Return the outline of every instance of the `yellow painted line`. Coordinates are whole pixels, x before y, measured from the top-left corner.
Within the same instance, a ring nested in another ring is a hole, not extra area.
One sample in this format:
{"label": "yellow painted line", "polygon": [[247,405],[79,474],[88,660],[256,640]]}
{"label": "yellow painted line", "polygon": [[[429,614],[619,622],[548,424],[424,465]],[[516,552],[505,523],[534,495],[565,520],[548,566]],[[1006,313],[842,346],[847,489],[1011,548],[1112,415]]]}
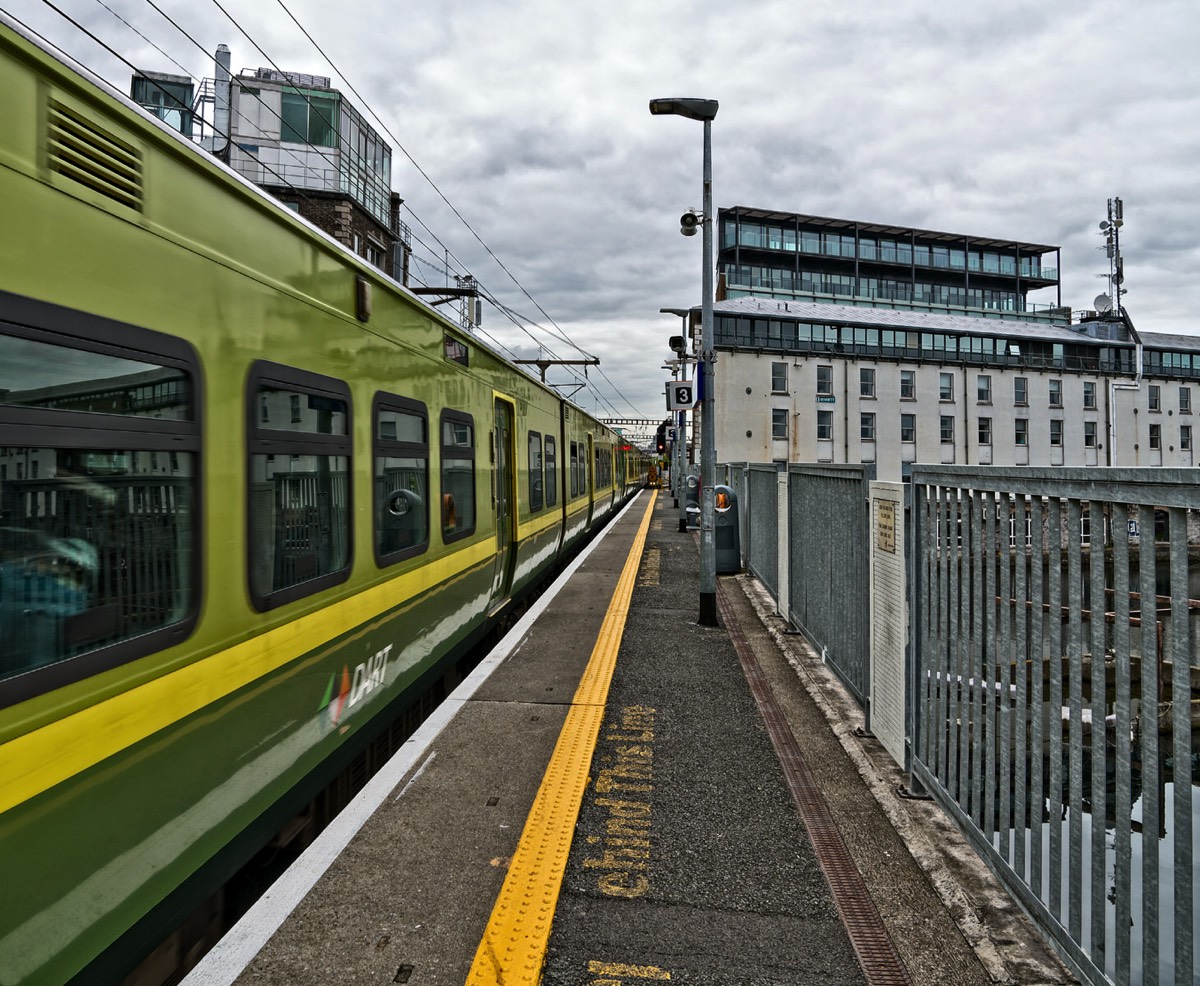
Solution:
{"label": "yellow painted line", "polygon": [[669,972],[653,966],[640,966],[617,963],[609,963],[597,961],[589,961],[588,972],[594,975],[614,976],[624,978],[635,978],[665,981],[672,979]]}
{"label": "yellow painted line", "polygon": [[523,541],[533,535],[539,534],[548,529],[559,526],[562,522],[561,513],[554,507],[550,507],[545,515],[539,517],[537,516],[525,523],[518,523],[518,539]]}
{"label": "yellow painted line", "polygon": [[0,746],[0,813],[25,801],[256,680],[366,622],[437,582],[448,580],[495,556],[495,542],[490,539],[301,617],[120,694],[24,734]]}
{"label": "yellow painted line", "polygon": [[590,659],[574,697],[477,952],[466,983],[470,986],[513,986],[538,983],[575,826],[586,786],[589,768],[603,718],[607,696],[657,493],[653,492],[606,613]]}

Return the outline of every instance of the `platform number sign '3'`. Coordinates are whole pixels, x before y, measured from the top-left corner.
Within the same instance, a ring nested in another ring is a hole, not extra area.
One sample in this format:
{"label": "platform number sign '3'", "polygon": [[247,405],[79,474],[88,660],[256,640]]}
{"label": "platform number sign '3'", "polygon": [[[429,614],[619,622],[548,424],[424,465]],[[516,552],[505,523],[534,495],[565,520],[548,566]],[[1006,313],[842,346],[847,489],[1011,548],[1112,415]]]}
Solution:
{"label": "platform number sign '3'", "polygon": [[667,406],[668,411],[684,410],[693,408],[696,402],[694,381],[677,380],[666,382]]}

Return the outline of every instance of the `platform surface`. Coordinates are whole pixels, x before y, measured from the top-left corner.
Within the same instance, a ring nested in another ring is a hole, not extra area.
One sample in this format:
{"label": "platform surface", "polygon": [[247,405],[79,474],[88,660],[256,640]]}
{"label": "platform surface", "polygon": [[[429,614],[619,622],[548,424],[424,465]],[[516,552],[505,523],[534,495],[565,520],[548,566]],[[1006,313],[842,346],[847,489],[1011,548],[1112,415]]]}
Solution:
{"label": "platform surface", "polygon": [[[516,629],[373,781],[337,832],[325,834],[184,984],[227,984],[409,983],[418,986],[484,982],[606,985],[660,982],[757,986],[907,981],[918,984],[1065,983],[1072,980],[977,861],[953,856],[953,834],[930,805],[887,806],[890,762],[878,743],[849,737],[856,709],[798,640],[781,636],[747,575],[720,578],[722,627],[699,627],[698,538],[679,532],[671,497],[646,492],[619,517],[549,601]],[[510,871],[532,855],[520,842],[560,741],[581,709],[572,707],[623,572],[635,572],[632,590],[577,804],[554,807],[548,825],[566,825],[566,868],[553,892],[536,971],[505,967],[492,930]],[[867,977],[860,938],[852,940],[802,811],[747,677],[747,659],[771,697],[777,719],[823,800],[902,979]],[[628,562],[641,530],[645,548]]]}

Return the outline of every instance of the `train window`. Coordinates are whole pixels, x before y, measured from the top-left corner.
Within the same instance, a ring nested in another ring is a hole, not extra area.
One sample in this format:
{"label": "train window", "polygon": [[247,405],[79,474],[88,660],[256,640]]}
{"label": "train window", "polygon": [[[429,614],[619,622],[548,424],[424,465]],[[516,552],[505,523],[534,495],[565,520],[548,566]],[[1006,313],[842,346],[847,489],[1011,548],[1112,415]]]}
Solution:
{"label": "train window", "polygon": [[191,631],[197,608],[199,541],[199,376],[194,352],[185,342],[156,333],[0,293],[0,431],[8,437],[0,450],[0,708],[178,643]]}
{"label": "train window", "polygon": [[[350,391],[338,380],[260,360],[252,366],[247,395],[248,449],[248,546],[250,595],[257,609],[267,610],[344,581],[348,577],[351,557],[351,472]],[[261,421],[264,405],[268,421]]]}
{"label": "train window", "polygon": [[445,359],[459,363],[464,366],[469,366],[469,351],[466,344],[447,333],[444,337],[444,355]]}
{"label": "train window", "polygon": [[429,469],[428,419],[425,405],[416,400],[380,393],[376,395],[373,412],[374,428],[374,539],[376,560],[381,567],[421,553],[427,548],[429,539]]}
{"label": "train window", "polygon": [[472,415],[445,409],[441,419],[441,484],[442,505],[441,515],[443,540],[446,544],[467,536],[475,530],[475,435]]}
{"label": "train window", "polygon": [[577,442],[571,441],[569,450],[570,456],[569,464],[570,480],[570,497],[576,497],[580,494],[579,483],[579,447]]}
{"label": "train window", "polygon": [[594,453],[595,457],[595,471],[594,476],[597,489],[605,488],[611,484],[610,471],[610,452],[602,448],[597,448]]}
{"label": "train window", "polygon": [[531,512],[543,509],[543,476],[542,453],[542,435],[531,431],[528,435],[529,486],[529,499]]}
{"label": "train window", "polygon": [[555,506],[557,497],[556,450],[556,442],[554,437],[546,434],[544,443],[545,465],[545,503],[547,507]]}

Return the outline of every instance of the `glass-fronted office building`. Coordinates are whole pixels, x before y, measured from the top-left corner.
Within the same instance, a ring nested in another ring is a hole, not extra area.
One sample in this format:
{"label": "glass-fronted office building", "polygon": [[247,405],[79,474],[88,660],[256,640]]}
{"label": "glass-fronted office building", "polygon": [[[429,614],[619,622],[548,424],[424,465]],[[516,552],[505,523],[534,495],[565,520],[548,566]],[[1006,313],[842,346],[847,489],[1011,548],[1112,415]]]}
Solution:
{"label": "glass-fronted office building", "polygon": [[[718,288],[714,317],[718,461],[873,462],[880,480],[906,479],[916,462],[1048,466],[1190,466],[1194,464],[1193,412],[1200,393],[1200,337],[1139,332],[1127,312],[1072,311],[1062,304],[1058,278],[1060,250],[1055,246],[740,208],[720,210]],[[699,309],[688,312],[698,335]]]}

